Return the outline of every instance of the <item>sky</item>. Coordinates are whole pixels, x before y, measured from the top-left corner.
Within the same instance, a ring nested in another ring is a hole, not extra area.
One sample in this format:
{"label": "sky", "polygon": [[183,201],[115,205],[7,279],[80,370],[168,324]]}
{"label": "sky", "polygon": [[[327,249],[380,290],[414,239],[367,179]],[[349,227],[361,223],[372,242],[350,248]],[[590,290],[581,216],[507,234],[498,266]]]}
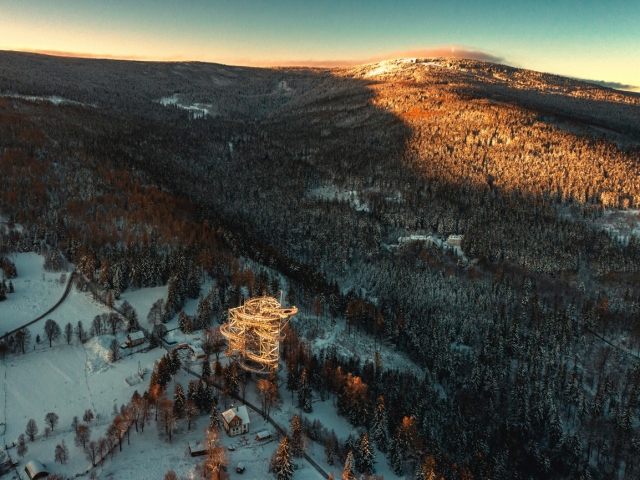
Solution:
{"label": "sky", "polygon": [[640,90],[640,0],[538,0],[534,1],[506,0],[367,0],[272,0],[268,1],[220,0],[0,0],[0,49],[71,55],[147,60],[194,60],[241,65],[271,66],[280,65],[350,65],[400,57],[447,55],[485,59],[519,67],[584,79],[603,81],[616,88]]}

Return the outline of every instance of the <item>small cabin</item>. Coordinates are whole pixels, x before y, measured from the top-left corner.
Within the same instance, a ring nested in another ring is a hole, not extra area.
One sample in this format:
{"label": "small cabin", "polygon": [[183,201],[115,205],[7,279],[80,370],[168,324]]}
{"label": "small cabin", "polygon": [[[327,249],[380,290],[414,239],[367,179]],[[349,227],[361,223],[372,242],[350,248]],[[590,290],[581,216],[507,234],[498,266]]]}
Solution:
{"label": "small cabin", "polygon": [[255,437],[255,440],[258,441],[262,441],[268,439],[272,437],[272,432],[269,430],[265,430],[258,432]]}
{"label": "small cabin", "polygon": [[206,357],[206,355],[203,349],[197,346],[192,345],[190,344],[188,348],[196,359],[201,359]]}
{"label": "small cabin", "polygon": [[127,337],[126,344],[127,348],[132,348],[141,344],[144,343],[145,339],[144,333],[141,331],[135,331],[137,332],[132,332],[127,335]]}
{"label": "small cabin", "polygon": [[207,444],[205,441],[201,441],[193,444],[189,441],[188,448],[191,456],[193,457],[206,455],[207,451]]}
{"label": "small cabin", "polygon": [[240,462],[236,467],[236,469],[235,469],[237,473],[241,474],[245,471],[245,467],[243,462]]}
{"label": "small cabin", "polygon": [[461,246],[463,239],[464,239],[464,235],[449,235],[447,239],[447,243],[450,245],[455,246]]}
{"label": "small cabin", "polygon": [[28,462],[25,467],[25,471],[28,475],[29,479],[34,480],[45,478],[49,475],[49,472],[45,469],[44,465],[37,460],[33,460]]}
{"label": "small cabin", "polygon": [[222,413],[223,424],[226,431],[229,436],[239,435],[248,432],[250,422],[248,412],[246,406],[243,406],[232,408]]}

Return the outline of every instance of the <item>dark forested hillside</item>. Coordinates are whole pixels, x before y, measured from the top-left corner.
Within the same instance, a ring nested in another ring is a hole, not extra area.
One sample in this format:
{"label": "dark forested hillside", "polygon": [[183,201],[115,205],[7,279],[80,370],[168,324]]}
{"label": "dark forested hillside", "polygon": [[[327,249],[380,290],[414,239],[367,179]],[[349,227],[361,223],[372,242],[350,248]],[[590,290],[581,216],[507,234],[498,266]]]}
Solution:
{"label": "dark forested hillside", "polygon": [[[640,97],[560,77],[476,61],[449,59],[403,60],[342,69],[256,69],[197,63],[155,63],[70,59],[0,51],[0,214],[25,228],[0,232],[3,252],[34,249],[58,250],[108,290],[189,281],[189,264],[207,270],[231,292],[235,258],[246,257],[288,276],[301,307],[324,304],[333,316],[345,316],[356,332],[373,335],[405,352],[425,370],[422,379],[391,370],[369,376],[372,359],[345,359],[324,351],[306,360],[314,388],[344,396],[343,411],[353,423],[374,432],[377,399],[386,398],[390,459],[397,473],[410,472],[433,454],[438,473],[449,478],[635,478],[639,473],[640,343]],[[322,372],[340,367],[341,374],[362,378],[366,385],[358,400],[348,399],[347,382],[326,384]],[[464,235],[459,249],[445,242],[451,234]],[[613,217],[624,217],[626,230],[608,223]],[[220,309],[239,299],[226,293]],[[417,436],[406,446],[409,429]]]}

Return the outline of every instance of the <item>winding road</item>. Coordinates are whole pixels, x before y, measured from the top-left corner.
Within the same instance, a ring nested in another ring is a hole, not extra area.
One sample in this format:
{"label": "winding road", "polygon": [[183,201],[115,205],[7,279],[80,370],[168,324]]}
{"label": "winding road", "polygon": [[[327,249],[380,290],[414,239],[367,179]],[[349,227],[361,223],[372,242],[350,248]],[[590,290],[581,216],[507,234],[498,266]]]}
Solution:
{"label": "winding road", "polygon": [[6,333],[0,337],[0,341],[17,332],[37,322],[45,317],[49,315],[59,307],[67,298],[70,292],[74,279],[78,272],[74,271],[71,274],[62,296],[60,300],[52,307],[44,313],[35,319],[11,331]]}

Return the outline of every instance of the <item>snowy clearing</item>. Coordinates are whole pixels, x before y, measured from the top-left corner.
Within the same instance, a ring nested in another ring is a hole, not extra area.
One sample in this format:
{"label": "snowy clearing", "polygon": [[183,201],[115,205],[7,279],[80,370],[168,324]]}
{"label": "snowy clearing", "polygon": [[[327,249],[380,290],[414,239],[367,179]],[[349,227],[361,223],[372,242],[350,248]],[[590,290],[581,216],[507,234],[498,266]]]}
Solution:
{"label": "snowy clearing", "polygon": [[[17,94],[1,94],[0,97],[11,98],[17,98],[26,100],[34,102],[39,101],[49,102],[54,105],[70,104],[73,105],[80,105],[87,106],[84,103],[71,100],[61,97],[55,95],[49,96],[37,96]],[[89,106],[95,107],[95,105],[91,105]]]}
{"label": "snowy clearing", "polygon": [[174,105],[180,108],[188,111],[192,113],[194,118],[203,118],[208,115],[212,116],[213,105],[210,104],[198,103],[191,104],[181,103],[181,101],[178,94],[175,94],[170,97],[164,97],[157,101],[164,106]]}

